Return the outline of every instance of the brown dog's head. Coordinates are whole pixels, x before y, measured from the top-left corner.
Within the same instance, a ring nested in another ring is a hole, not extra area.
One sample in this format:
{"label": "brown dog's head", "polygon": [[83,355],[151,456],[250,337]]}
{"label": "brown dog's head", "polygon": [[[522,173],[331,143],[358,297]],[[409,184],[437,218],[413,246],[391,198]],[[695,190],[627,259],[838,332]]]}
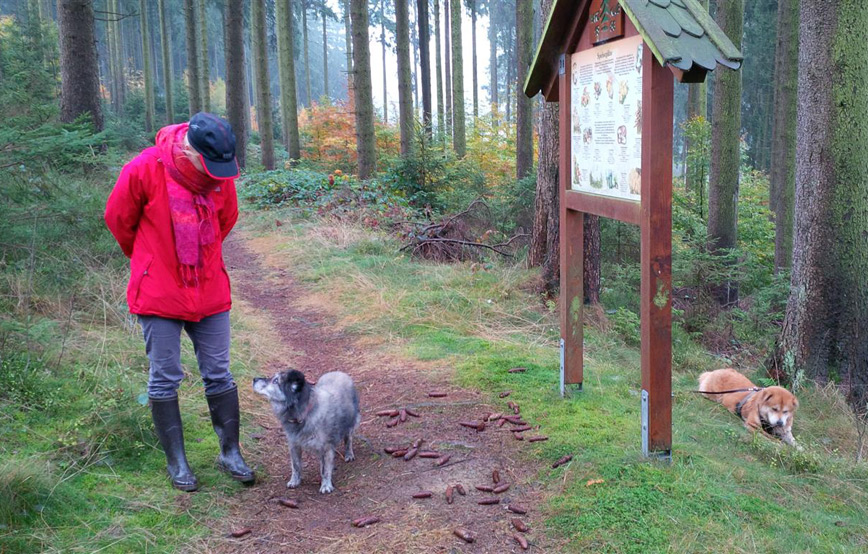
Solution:
{"label": "brown dog's head", "polygon": [[761,420],[769,425],[772,429],[779,428],[789,431],[792,426],[794,414],[798,407],[798,401],[792,393],[782,387],[776,386],[770,386],[756,393],[760,396],[757,403]]}

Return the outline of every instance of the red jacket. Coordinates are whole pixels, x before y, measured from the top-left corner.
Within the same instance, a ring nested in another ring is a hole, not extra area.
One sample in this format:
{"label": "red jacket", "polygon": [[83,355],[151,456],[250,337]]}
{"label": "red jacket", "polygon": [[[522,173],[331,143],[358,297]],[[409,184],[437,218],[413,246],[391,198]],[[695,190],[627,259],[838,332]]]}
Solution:
{"label": "red jacket", "polygon": [[238,214],[236,190],[233,179],[228,179],[210,194],[215,206],[219,228],[219,240],[204,250],[203,267],[199,268],[199,287],[184,287],[180,275],[166,185],[166,175],[157,146],[145,150],[124,167],[107,201],[105,221],[126,256],[130,258],[131,275],[127,290],[127,301],[130,313],[190,321],[199,321],[205,317],[231,309],[231,297],[229,277],[222,257],[222,243],[237,221]]}

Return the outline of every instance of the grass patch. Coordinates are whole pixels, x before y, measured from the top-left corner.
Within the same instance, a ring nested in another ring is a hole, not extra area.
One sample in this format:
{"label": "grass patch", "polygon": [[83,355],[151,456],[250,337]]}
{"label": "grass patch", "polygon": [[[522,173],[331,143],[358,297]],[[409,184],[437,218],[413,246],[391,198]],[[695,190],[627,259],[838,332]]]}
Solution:
{"label": "grass patch", "polygon": [[[153,431],[146,391],[148,368],[140,327],[127,312],[124,300],[128,273],[127,262],[102,222],[102,210],[118,166],[83,179],[66,179],[53,200],[28,194],[24,183],[0,222],[6,240],[0,241],[0,384],[0,552],[169,552],[197,544],[214,533],[208,524],[225,513],[230,496],[244,487],[218,471],[214,462],[219,451],[190,341],[183,339],[182,362],[188,374],[179,392],[188,456],[202,486],[199,492],[190,495],[172,489],[165,471],[165,458]],[[238,310],[233,311],[233,374],[242,383],[254,374],[257,362],[257,325]],[[249,414],[242,414],[242,442],[245,438]],[[63,176],[47,177],[55,183]]]}
{"label": "grass patch", "polygon": [[[530,291],[536,274],[495,260],[483,267],[478,264],[438,265],[414,260],[399,253],[399,244],[383,234],[329,221],[297,218],[292,210],[247,214],[244,225],[253,243],[273,265],[288,269],[320,294],[349,327],[361,333],[395,338],[408,355],[452,366],[458,383],[487,392],[490,403],[503,404],[496,394],[509,388],[528,420],[541,424],[550,441],[524,446],[524,452],[542,468],[538,476],[551,494],[544,508],[546,531],[568,541],[570,552],[864,552],[868,546],[868,467],[853,462],[858,438],[845,406],[832,391],[809,386],[800,392],[801,408],[794,433],[805,449],[800,452],[749,434],[735,417],[716,405],[687,391],[695,388],[698,373],[723,364],[700,349],[689,334],[678,328],[674,334],[673,462],[667,465],[642,459],[640,451],[640,362],[638,349],[621,335],[636,327],[630,317],[615,318],[614,325],[585,326],[585,390],[562,401],[558,394],[557,313]],[[549,464],[566,453],[575,456],[567,466],[552,471]],[[526,373],[510,374],[505,370],[518,364],[528,368]],[[291,222],[275,229],[273,218]]]}

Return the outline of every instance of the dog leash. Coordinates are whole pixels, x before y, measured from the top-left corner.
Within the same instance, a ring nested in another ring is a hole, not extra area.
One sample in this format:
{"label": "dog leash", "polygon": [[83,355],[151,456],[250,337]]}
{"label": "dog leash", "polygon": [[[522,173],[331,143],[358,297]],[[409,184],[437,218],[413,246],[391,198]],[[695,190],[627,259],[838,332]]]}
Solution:
{"label": "dog leash", "polygon": [[714,395],[734,393],[743,392],[758,392],[764,389],[764,387],[753,387],[751,388],[746,388],[712,392],[713,391],[703,391],[697,390],[685,391],[690,393],[705,394]]}

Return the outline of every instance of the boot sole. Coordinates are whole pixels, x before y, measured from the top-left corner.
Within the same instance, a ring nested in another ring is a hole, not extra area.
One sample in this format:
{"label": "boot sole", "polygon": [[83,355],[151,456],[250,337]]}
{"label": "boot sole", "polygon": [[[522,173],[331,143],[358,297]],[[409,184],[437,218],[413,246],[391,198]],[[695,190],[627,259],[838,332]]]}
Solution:
{"label": "boot sole", "polygon": [[256,478],[255,473],[248,475],[237,474],[228,469],[227,467],[218,461],[217,464],[218,469],[230,476],[233,480],[238,481],[245,484],[251,484],[255,482]]}
{"label": "boot sole", "polygon": [[198,483],[194,484],[179,484],[173,482],[172,485],[175,489],[185,492],[193,492],[198,490]]}

